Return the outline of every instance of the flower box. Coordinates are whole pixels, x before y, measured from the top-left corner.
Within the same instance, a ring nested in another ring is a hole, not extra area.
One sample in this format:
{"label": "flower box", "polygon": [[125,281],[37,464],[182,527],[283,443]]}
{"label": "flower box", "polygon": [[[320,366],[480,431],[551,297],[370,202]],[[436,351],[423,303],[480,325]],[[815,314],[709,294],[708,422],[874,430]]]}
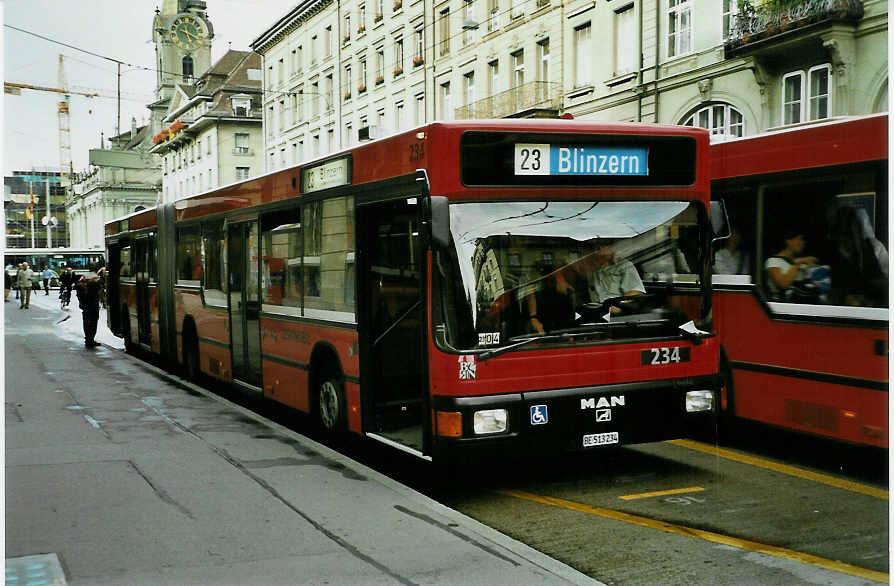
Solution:
{"label": "flower box", "polygon": [[375,81],[375,85],[377,86],[383,83],[384,83],[384,76],[376,76]]}
{"label": "flower box", "polygon": [[365,33],[365,27],[364,25],[360,25],[357,29],[357,34],[359,35]]}
{"label": "flower box", "polygon": [[384,17],[383,14],[379,13],[374,15],[374,23],[377,23],[383,20]]}
{"label": "flower box", "polygon": [[345,44],[349,42],[351,38],[350,34],[345,35],[345,36],[343,40],[343,44]]}
{"label": "flower box", "polygon": [[351,99],[351,92],[349,91],[344,93],[344,100],[346,101]]}
{"label": "flower box", "polygon": [[403,69],[402,67],[398,67],[394,69],[393,74],[396,77],[402,75],[403,71]]}
{"label": "flower box", "polygon": [[361,94],[366,92],[366,85],[360,84],[362,85],[358,85],[358,94]]}
{"label": "flower box", "polygon": [[412,62],[414,67],[418,67],[424,63],[424,57],[420,56],[415,56]]}
{"label": "flower box", "polygon": [[393,11],[395,11],[395,12],[401,9],[402,7],[402,1],[395,1],[393,5]]}

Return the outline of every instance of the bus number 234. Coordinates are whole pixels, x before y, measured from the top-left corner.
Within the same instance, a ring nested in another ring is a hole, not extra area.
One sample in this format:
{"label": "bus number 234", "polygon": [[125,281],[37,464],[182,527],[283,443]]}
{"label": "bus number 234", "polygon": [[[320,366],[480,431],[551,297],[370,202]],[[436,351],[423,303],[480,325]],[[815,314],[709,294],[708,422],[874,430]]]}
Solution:
{"label": "bus number 234", "polygon": [[410,150],[409,157],[409,161],[415,161],[422,160],[425,154],[424,151],[424,142],[419,142],[417,143],[413,143],[409,145]]}
{"label": "bus number 234", "polygon": [[647,365],[664,365],[674,363],[689,362],[690,358],[690,349],[685,347],[664,347],[662,348],[652,348],[642,351],[642,364]]}

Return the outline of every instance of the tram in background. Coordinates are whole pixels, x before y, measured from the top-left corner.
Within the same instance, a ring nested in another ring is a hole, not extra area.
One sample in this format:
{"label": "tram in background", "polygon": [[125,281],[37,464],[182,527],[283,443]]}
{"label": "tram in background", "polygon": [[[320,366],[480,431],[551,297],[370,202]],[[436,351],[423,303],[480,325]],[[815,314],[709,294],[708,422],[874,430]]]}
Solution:
{"label": "tram in background", "polygon": [[311,162],[133,214],[105,226],[109,264],[110,329],[124,338],[127,347],[157,354],[192,378],[211,377],[314,415],[325,430],[350,430],[427,459],[468,451],[580,450],[685,436],[696,427],[713,426],[719,391],[719,343],[711,328],[708,136],[704,130],[679,127],[588,123],[577,121],[516,120],[436,123]]}
{"label": "tram in background", "polygon": [[[888,118],[887,114],[839,119],[711,145],[712,198],[724,201],[735,236],[715,253],[714,321],[723,345],[723,362],[728,382],[722,410],[725,414],[794,430],[871,446],[888,447],[888,214]],[[817,257],[812,266],[803,266],[795,282],[782,297],[773,297],[764,263],[785,247],[782,238],[799,232],[807,243],[801,257]]]}
{"label": "tram in background", "polygon": [[[98,249],[50,248],[11,248],[4,251],[4,265],[9,275],[14,275],[17,265],[26,261],[35,273],[35,280],[40,281],[40,272],[44,267],[49,268],[59,275],[64,267],[71,267],[75,273],[80,274],[105,266],[105,250]],[[58,286],[56,282],[51,286]]]}

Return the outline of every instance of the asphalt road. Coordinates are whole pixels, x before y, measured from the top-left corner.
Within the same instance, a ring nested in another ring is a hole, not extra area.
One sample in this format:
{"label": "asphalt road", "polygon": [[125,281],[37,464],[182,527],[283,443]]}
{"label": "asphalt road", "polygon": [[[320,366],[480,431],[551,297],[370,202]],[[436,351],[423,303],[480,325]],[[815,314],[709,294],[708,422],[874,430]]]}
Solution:
{"label": "asphalt road", "polygon": [[[518,461],[482,472],[474,489],[455,489],[439,496],[444,503],[608,584],[868,584],[889,582],[889,508],[887,486],[858,481],[795,463],[700,442],[678,441],[623,448],[587,455],[559,458],[548,463]],[[887,454],[854,451],[854,457],[870,458],[886,469]]]}

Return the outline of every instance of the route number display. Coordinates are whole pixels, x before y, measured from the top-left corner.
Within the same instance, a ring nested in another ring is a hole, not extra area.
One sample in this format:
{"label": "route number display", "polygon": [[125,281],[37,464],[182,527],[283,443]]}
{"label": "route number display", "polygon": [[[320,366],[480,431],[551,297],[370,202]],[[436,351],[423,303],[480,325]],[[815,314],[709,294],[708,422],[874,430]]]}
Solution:
{"label": "route number display", "polygon": [[644,147],[574,146],[564,146],[553,144],[539,144],[515,143],[514,170],[515,175],[544,175],[549,176],[576,175],[623,176],[648,176],[648,149]]}

